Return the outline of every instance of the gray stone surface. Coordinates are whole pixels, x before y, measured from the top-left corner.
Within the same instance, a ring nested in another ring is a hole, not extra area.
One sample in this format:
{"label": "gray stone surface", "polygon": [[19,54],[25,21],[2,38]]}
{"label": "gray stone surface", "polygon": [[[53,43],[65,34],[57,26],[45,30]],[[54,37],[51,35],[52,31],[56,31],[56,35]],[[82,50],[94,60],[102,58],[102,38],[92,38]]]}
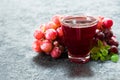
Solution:
{"label": "gray stone surface", "polygon": [[[0,0],[0,80],[120,80],[120,60],[118,63],[114,63],[109,61],[103,63],[101,62],[96,62],[92,61],[86,64],[80,64],[70,63],[68,59],[64,58],[56,60],[55,60],[50,57],[43,55],[38,56],[31,48],[31,45],[33,41],[33,33],[35,29],[39,27],[39,25],[43,23],[48,22],[53,15],[58,14],[70,14],[87,13],[97,15],[101,15],[112,18],[114,20],[114,24],[113,31],[120,43],[120,40],[120,11],[120,0]],[[120,46],[119,49],[120,51]]]}

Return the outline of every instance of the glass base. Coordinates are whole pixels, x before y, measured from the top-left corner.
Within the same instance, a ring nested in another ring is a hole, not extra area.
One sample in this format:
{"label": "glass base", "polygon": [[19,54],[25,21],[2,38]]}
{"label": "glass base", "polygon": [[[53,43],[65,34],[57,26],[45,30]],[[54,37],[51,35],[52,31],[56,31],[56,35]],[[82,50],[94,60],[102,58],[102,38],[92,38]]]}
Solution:
{"label": "glass base", "polygon": [[71,62],[80,63],[85,63],[89,61],[90,59],[90,53],[87,53],[89,54],[83,57],[75,57],[68,54],[68,57]]}

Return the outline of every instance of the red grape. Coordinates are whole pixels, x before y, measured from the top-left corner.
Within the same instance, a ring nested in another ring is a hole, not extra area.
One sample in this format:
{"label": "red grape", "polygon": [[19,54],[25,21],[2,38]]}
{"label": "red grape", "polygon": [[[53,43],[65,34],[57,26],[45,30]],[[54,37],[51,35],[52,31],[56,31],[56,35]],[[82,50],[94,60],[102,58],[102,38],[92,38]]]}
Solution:
{"label": "red grape", "polygon": [[104,30],[105,38],[109,40],[113,35],[113,33],[110,29],[106,29]]}
{"label": "red grape", "polygon": [[55,30],[60,26],[58,26],[53,22],[51,21],[46,24],[46,29],[55,29]]}
{"label": "red grape", "polygon": [[52,29],[47,29],[49,30],[46,30],[45,34],[45,38],[51,40],[55,40],[57,36],[57,34],[56,30]]}
{"label": "red grape", "polygon": [[35,29],[34,36],[35,38],[39,40],[44,37],[44,32],[40,31],[42,30],[37,29],[36,31]]}
{"label": "red grape", "polygon": [[46,30],[46,24],[41,24],[40,26],[40,30],[43,32],[47,31]]}
{"label": "red grape", "polygon": [[105,36],[105,34],[101,31],[100,31],[96,33],[95,37],[103,41]]}
{"label": "red grape", "polygon": [[118,47],[119,43],[116,39],[115,37],[110,37],[112,38],[107,41],[107,42],[109,45],[113,45],[117,47]]}
{"label": "red grape", "polygon": [[36,52],[40,52],[38,53],[42,52],[41,48],[40,47],[41,41],[37,40],[35,41],[34,41],[32,45],[32,49]]}
{"label": "red grape", "polygon": [[117,47],[113,45],[113,47],[112,45],[109,51],[112,53],[118,53],[118,48]]}
{"label": "red grape", "polygon": [[59,37],[62,37],[63,35],[62,27],[58,27],[60,28],[57,28],[57,32]]}
{"label": "red grape", "polygon": [[62,27],[58,27],[60,28],[57,28],[57,32],[58,36],[57,39],[60,44],[64,46],[64,42],[63,35]]}
{"label": "red grape", "polygon": [[55,58],[55,59],[60,57],[61,55],[61,49],[58,47],[54,47],[50,54],[51,54],[52,57]]}
{"label": "red grape", "polygon": [[47,54],[49,54],[49,53],[52,49],[53,46],[51,41],[48,40],[44,40],[40,46],[42,51],[43,51]]}
{"label": "red grape", "polygon": [[60,24],[60,20],[61,16],[60,15],[56,15],[52,17],[52,21],[58,26],[62,25]]}
{"label": "red grape", "polygon": [[112,19],[106,18],[104,18],[103,23],[104,28],[111,28],[113,24],[113,23]]}

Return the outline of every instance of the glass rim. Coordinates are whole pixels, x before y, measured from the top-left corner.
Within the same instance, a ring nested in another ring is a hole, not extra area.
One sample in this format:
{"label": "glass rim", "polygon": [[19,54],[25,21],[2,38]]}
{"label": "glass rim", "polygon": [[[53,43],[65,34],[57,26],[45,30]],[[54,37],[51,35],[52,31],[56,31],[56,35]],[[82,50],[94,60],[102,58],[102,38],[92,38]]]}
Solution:
{"label": "glass rim", "polygon": [[[83,15],[68,15],[61,19],[60,21],[62,25],[68,26],[74,28],[74,26],[82,26],[84,28],[84,27],[90,27],[90,26],[93,26],[96,25],[98,23],[98,19],[95,16],[91,16],[91,15],[85,15],[83,14]],[[79,23],[79,24],[75,22],[75,20],[71,21],[74,22],[70,24],[70,23],[66,23],[67,20],[69,20],[69,19],[73,19],[73,18],[81,18],[82,17],[83,18],[84,17],[84,18],[88,18],[88,17],[90,18],[91,17],[95,20],[90,23]],[[73,23],[75,23],[73,24]],[[72,26],[73,26],[73,27]],[[76,27],[75,28],[76,28]]]}

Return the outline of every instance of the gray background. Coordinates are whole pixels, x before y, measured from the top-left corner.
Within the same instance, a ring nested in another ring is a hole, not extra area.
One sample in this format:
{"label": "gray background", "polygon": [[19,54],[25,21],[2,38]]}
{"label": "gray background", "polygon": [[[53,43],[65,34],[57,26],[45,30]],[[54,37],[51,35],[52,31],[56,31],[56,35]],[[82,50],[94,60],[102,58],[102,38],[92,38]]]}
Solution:
{"label": "gray background", "polygon": [[[114,20],[114,24],[113,31],[120,43],[120,40],[120,11],[120,0],[0,0],[0,80],[120,80],[120,60],[118,63],[114,63],[110,61],[107,61],[103,63],[102,62],[98,62],[92,61],[86,64],[80,64],[70,63],[68,59],[66,58],[55,60],[48,56],[42,55],[38,56],[33,50],[32,52],[31,46],[34,39],[33,37],[33,33],[35,29],[39,27],[39,25],[43,23],[48,22],[53,15],[58,14],[72,14],[85,13],[97,15],[103,15],[103,16],[112,18]],[[120,51],[120,46],[119,49]]]}

